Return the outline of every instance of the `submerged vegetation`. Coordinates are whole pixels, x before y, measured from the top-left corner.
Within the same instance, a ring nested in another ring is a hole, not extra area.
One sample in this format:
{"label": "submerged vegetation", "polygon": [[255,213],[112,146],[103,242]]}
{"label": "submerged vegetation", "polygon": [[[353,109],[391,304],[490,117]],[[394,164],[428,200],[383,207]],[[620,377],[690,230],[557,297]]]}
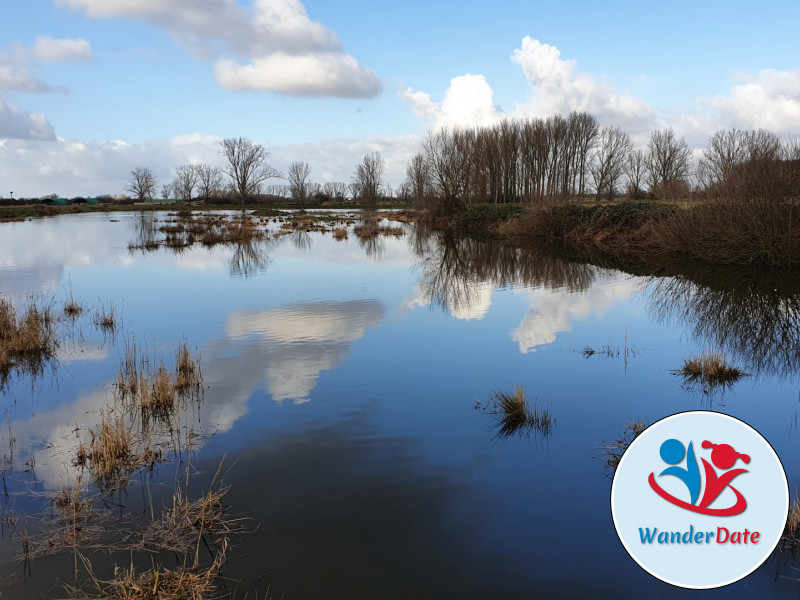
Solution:
{"label": "submerged vegetation", "polygon": [[604,454],[606,467],[613,470],[617,468],[625,452],[630,445],[648,426],[645,421],[639,419],[635,420],[630,420],[625,426],[622,435],[617,439],[612,442],[601,442],[600,447]]}
{"label": "submerged vegetation", "polygon": [[[193,470],[189,457],[199,439],[212,433],[198,424],[198,405],[204,400],[200,360],[185,341],[177,347],[172,368],[131,337],[126,342],[116,379],[105,389],[110,397],[96,415],[97,425],[77,425],[55,458],[65,470],[66,482],[58,491],[32,494],[34,506],[42,496],[47,500],[47,514],[27,513],[22,531],[16,527],[20,520],[4,508],[3,522],[22,542],[21,562],[27,575],[32,573],[32,561],[44,556],[71,553],[75,579],[65,586],[70,597],[92,599],[129,599],[230,598],[232,593],[224,588],[221,571],[235,537],[246,532],[248,520],[232,516],[226,498],[229,488],[222,482],[222,464],[204,493],[192,494],[188,483]],[[81,337],[80,327],[90,323],[105,332],[118,330],[121,320],[112,303],[103,304],[81,321],[82,310],[54,311],[55,301],[31,298],[18,307],[8,298],[0,297],[0,365],[4,381],[14,373],[37,378],[46,360],[55,360],[65,334]],[[160,511],[149,484],[156,467],[174,460],[183,473],[168,504]],[[35,469],[33,454],[21,469],[15,468],[15,438],[8,421],[8,452],[3,454],[3,481],[6,500],[10,499],[6,479]],[[126,491],[137,473],[142,473],[141,513],[134,509]],[[109,573],[106,559],[98,570],[90,559],[97,551],[114,558],[113,574]],[[63,306],[72,304],[71,294]]]}

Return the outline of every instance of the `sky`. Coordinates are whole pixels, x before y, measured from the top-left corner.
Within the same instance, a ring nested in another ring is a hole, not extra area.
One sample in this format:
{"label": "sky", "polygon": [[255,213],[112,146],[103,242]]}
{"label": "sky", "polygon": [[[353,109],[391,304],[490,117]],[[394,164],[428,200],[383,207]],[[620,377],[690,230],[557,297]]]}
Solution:
{"label": "sky", "polygon": [[0,0],[0,197],[68,196],[123,193],[134,166],[149,166],[162,184],[171,181],[178,166],[194,161],[222,165],[218,144],[226,137],[244,137],[266,146],[272,165],[284,172],[291,161],[308,161],[314,181],[350,181],[355,166],[367,152],[380,151],[386,161],[386,184],[402,184],[406,164],[430,129],[491,124],[505,118],[533,118],[579,110],[591,111],[603,125],[619,125],[641,146],[653,130],[671,126],[695,148],[703,148],[709,135],[720,128],[766,128],[786,136],[800,134],[800,2],[678,1],[667,4],[617,1],[544,3],[535,1],[381,2],[357,0]]}

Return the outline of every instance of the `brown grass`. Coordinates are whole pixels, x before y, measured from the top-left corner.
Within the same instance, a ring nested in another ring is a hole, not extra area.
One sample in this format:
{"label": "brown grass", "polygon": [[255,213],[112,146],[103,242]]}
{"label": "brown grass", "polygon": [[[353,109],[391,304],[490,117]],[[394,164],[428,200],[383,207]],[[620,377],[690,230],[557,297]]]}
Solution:
{"label": "brown grass", "polygon": [[527,397],[523,386],[516,386],[513,392],[509,393],[498,389],[492,394],[483,409],[496,417],[495,429],[497,438],[501,439],[524,433],[529,433],[533,430],[541,435],[546,436],[550,434],[555,422],[548,408],[541,408],[534,403],[532,407]]}
{"label": "brown grass", "polygon": [[333,236],[335,240],[339,241],[343,241],[348,239],[348,233],[346,228],[342,227],[338,227],[333,229]]}
{"label": "brown grass", "polygon": [[379,229],[377,225],[370,223],[358,225],[354,227],[354,234],[358,237],[362,239],[368,239],[376,237],[379,233]]}
{"label": "brown grass", "polygon": [[101,489],[117,489],[120,483],[124,484],[138,463],[138,459],[132,451],[132,434],[122,415],[113,416],[103,414],[99,431],[89,430],[90,440],[87,444],[82,441],[79,445],[74,465],[89,468]]}
{"label": "brown grass", "polygon": [[401,237],[405,234],[405,230],[401,227],[393,227],[383,226],[378,228],[378,232],[380,235],[389,236]]}
{"label": "brown grass", "polygon": [[781,541],[781,549],[795,553],[800,547],[800,499],[796,491],[794,497],[789,509],[788,516]]}
{"label": "brown grass", "polygon": [[106,305],[101,304],[100,308],[95,312],[94,321],[96,327],[97,327],[105,333],[113,334],[117,330],[119,323],[114,304],[110,302]]}
{"label": "brown grass", "polygon": [[701,383],[712,387],[721,386],[729,386],[749,374],[734,366],[721,354],[713,353],[704,353],[697,357],[686,359],[682,368],[673,372],[683,376],[687,383]]}
{"label": "brown grass", "polygon": [[40,374],[46,361],[54,359],[58,346],[55,318],[49,305],[41,305],[34,300],[29,300],[28,305],[18,312],[11,300],[0,297],[0,384],[5,382],[12,370],[16,369],[35,375]]}

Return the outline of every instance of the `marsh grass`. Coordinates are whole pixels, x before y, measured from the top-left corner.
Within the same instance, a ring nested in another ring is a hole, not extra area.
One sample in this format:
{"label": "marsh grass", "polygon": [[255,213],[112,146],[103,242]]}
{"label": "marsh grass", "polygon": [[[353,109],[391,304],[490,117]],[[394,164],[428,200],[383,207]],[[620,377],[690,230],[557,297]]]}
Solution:
{"label": "marsh grass", "polygon": [[606,468],[616,469],[623,455],[634,439],[640,435],[647,427],[645,421],[639,419],[637,420],[631,420],[627,423],[621,436],[612,442],[601,442],[599,447],[603,450]]}
{"label": "marsh grass", "polygon": [[377,224],[373,223],[366,223],[359,225],[354,226],[354,233],[358,238],[365,239],[370,239],[376,237],[379,233],[379,228]]}
{"label": "marsh grass", "polygon": [[729,387],[748,374],[729,362],[724,355],[714,352],[706,352],[699,356],[686,359],[682,368],[673,372],[674,374],[681,375],[687,384],[701,384],[707,388],[724,387]]}
{"label": "marsh grass", "polygon": [[126,483],[130,475],[143,461],[143,456],[135,453],[132,443],[132,431],[122,414],[103,414],[99,429],[89,429],[90,440],[86,442],[80,441],[74,462],[75,466],[88,468],[92,474],[99,488],[103,490],[115,490]]}
{"label": "marsh grass", "polygon": [[76,300],[72,292],[71,282],[67,289],[63,310],[65,316],[73,320],[77,319],[84,311],[83,305]]}
{"label": "marsh grass", "polygon": [[120,325],[119,319],[113,302],[101,303],[99,307],[95,312],[94,317],[94,325],[104,333],[112,335],[116,332]]}
{"label": "marsh grass", "polygon": [[781,550],[788,551],[792,554],[796,554],[800,548],[800,498],[796,491],[793,500],[790,506],[787,519],[781,541]]}
{"label": "marsh grass", "polygon": [[513,392],[508,392],[498,389],[491,395],[485,404],[476,406],[495,417],[495,423],[493,427],[496,439],[502,439],[518,435],[529,435],[532,431],[545,437],[549,436],[556,421],[547,407],[540,407],[528,400],[523,386],[516,386]]}
{"label": "marsh grass", "polygon": [[0,389],[4,388],[13,369],[35,377],[43,372],[46,363],[55,359],[59,345],[57,333],[57,321],[53,312],[52,303],[30,298],[25,306],[18,310],[9,298],[0,297]]}
{"label": "marsh grass", "polygon": [[333,229],[333,236],[335,240],[339,241],[343,241],[348,239],[348,233],[346,227],[337,227]]}
{"label": "marsh grass", "polygon": [[381,235],[388,236],[401,237],[405,235],[405,230],[401,227],[382,226],[378,228],[378,233]]}
{"label": "marsh grass", "polygon": [[[170,504],[164,507],[158,516],[154,513],[147,517],[145,523],[134,529],[116,527],[103,541],[96,538],[69,538],[61,533],[73,522],[86,522],[82,517],[75,519],[69,513],[54,537],[42,537],[35,544],[51,553],[71,551],[75,557],[75,584],[65,587],[73,598],[144,600],[199,600],[205,598],[230,598],[231,594],[220,589],[222,567],[226,564],[233,538],[252,531],[250,519],[232,517],[226,499],[229,487],[222,483],[222,466],[221,462],[208,488],[198,498],[190,499],[190,482],[191,464],[186,464],[183,480],[177,482]],[[129,566],[115,566],[112,577],[105,579],[97,575],[87,555],[86,550],[99,550],[114,555],[128,555]],[[135,557],[150,556],[151,568],[143,569],[135,566]],[[67,512],[73,505],[71,494],[63,491],[56,498],[64,498]],[[156,557],[174,556],[174,566],[157,563]],[[86,573],[81,583],[79,569]],[[90,514],[84,507],[81,514]]]}

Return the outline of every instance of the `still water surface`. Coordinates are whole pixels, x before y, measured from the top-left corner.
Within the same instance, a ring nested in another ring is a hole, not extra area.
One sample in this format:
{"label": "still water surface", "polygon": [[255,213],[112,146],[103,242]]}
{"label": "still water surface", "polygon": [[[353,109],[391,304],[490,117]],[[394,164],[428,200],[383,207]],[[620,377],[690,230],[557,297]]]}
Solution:
{"label": "still water surface", "polygon": [[[330,234],[301,232],[242,247],[128,250],[155,233],[167,214],[76,215],[0,225],[0,292],[19,299],[32,292],[62,298],[69,292],[87,305],[111,302],[122,316],[124,334],[106,336],[91,328],[61,345],[58,369],[42,380],[12,379],[1,395],[21,463],[35,455],[35,471],[11,478],[4,508],[18,516],[41,508],[36,492],[56,490],[70,479],[77,429],[96,426],[130,334],[169,358],[183,339],[201,355],[206,398],[192,417],[215,433],[200,438],[193,462],[200,487],[225,457],[232,509],[261,525],[239,542],[225,574],[243,581],[243,590],[270,585],[273,598],[412,598],[673,597],[689,594],[647,576],[627,555],[615,534],[609,507],[611,476],[601,445],[620,437],[630,419],[652,422],[675,412],[702,408],[722,411],[747,421],[770,441],[784,463],[792,491],[800,485],[797,366],[800,362],[800,297],[787,284],[720,273],[675,277],[645,277],[443,233],[427,233],[405,224],[405,236],[335,241]],[[64,595],[54,577],[71,578],[72,557],[36,559],[26,579],[13,559],[20,549],[18,536],[6,531],[0,552],[5,593],[14,598]],[[500,438],[492,416],[477,408],[497,388],[510,390],[519,385],[556,420],[550,432]],[[723,391],[687,387],[674,373],[684,359],[710,349],[724,351],[752,376]],[[798,597],[800,586],[791,560],[774,558],[745,580],[705,596]],[[168,496],[169,468],[155,474]],[[585,347],[609,350],[585,357]],[[132,505],[138,492],[124,496]]]}

